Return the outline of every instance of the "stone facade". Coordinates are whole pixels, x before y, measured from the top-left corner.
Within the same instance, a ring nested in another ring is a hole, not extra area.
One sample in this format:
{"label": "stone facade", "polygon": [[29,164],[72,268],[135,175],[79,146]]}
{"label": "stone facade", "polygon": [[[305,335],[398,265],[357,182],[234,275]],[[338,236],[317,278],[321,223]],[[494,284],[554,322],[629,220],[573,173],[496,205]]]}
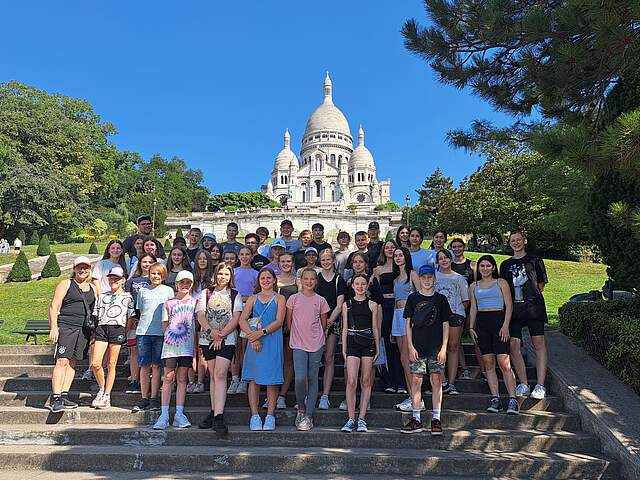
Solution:
{"label": "stone facade", "polygon": [[323,87],[324,97],[323,103],[316,109],[308,120],[302,140],[299,159],[291,149],[291,139],[288,130],[285,131],[283,148],[276,157],[269,182],[262,186],[262,191],[283,205],[291,208],[313,206],[317,207],[345,209],[349,205],[354,205],[371,210],[378,204],[386,203],[390,198],[390,180],[378,181],[373,156],[365,145],[362,125],[358,131],[358,144],[355,148],[347,119],[333,101],[332,82],[327,71]]}

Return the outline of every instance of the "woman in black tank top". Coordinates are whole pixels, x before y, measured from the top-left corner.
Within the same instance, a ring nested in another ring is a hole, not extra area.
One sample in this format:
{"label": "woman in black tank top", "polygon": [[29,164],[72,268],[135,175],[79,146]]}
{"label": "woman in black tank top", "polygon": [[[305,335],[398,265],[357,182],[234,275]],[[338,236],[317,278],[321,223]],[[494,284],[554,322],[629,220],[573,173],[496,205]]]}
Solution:
{"label": "woman in black tank top", "polygon": [[61,394],[68,391],[75,376],[75,370],[78,360],[86,359],[87,355],[90,332],[86,332],[83,327],[85,320],[93,311],[95,300],[95,292],[90,282],[91,272],[90,260],[85,257],[78,257],[74,262],[73,277],[69,280],[63,280],[57,286],[49,308],[50,330],[50,341],[55,344],[55,354],[56,362],[52,374],[52,398],[49,408],[54,413],[69,409],[77,408],[78,405]]}

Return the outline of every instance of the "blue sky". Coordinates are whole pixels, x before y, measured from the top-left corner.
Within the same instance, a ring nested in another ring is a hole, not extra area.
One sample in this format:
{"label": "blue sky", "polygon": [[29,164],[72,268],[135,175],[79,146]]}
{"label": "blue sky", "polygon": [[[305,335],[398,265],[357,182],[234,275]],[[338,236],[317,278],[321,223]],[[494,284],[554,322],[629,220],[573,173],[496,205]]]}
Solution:
{"label": "blue sky", "polygon": [[243,2],[13,2],[3,6],[3,27],[0,31],[0,81],[16,80],[52,92],[90,100],[98,114],[115,125],[119,133],[113,139],[119,148],[140,152],[146,159],[155,153],[183,158],[191,167],[201,169],[211,192],[255,191],[268,180],[275,156],[280,151],[285,127],[290,129],[293,150],[298,154],[306,121],[322,100],[323,73],[329,69],[333,80],[335,104],[345,113],[355,139],[360,122],[365,129],[367,145],[376,160],[379,179],[391,178],[392,199],[402,203],[408,192],[416,200],[414,191],[437,166],[457,182],[479,165],[480,159],[445,144],[447,130],[468,126],[474,118],[488,118],[500,125],[510,122],[506,116],[493,112],[489,105],[463,91],[439,84],[428,65],[405,50],[400,32],[404,20],[413,17],[427,23],[421,0],[283,1],[248,0]]}

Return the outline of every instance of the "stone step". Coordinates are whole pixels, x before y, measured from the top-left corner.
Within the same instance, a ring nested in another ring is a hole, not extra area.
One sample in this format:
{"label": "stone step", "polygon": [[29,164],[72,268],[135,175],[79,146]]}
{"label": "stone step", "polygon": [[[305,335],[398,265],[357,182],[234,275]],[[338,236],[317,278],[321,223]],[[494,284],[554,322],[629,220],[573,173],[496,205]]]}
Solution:
{"label": "stone step", "polygon": [[[18,406],[43,407],[48,403],[50,396],[50,391],[27,391],[23,392],[0,392],[0,406]],[[443,402],[446,408],[456,410],[476,410],[488,404],[491,398],[489,394],[467,393],[455,396],[445,395]],[[536,400],[528,398],[519,399],[521,410],[528,410],[561,411],[562,403],[559,397],[548,396],[543,400]],[[370,404],[372,408],[392,408],[396,404],[403,401],[408,395],[376,393],[372,396]],[[130,408],[139,401],[140,395],[117,392],[113,392],[111,397],[112,405],[123,408]],[[210,407],[209,390],[204,393],[194,394],[188,394],[186,403],[190,407]],[[231,407],[249,407],[246,394],[227,395],[226,406]],[[84,406],[89,406],[94,396],[93,394],[72,391],[70,397]],[[335,392],[330,395],[330,404],[336,408],[345,398],[345,392]],[[296,402],[295,393],[288,392],[286,401],[288,406],[292,407]],[[431,395],[423,395],[426,407],[431,409]],[[175,394],[172,398],[172,404],[175,404]],[[264,392],[261,398],[261,403],[265,397]]]}
{"label": "stone step", "polygon": [[218,437],[212,429],[202,430],[197,428],[179,429],[171,427],[164,431],[154,430],[148,427],[132,428],[126,425],[89,425],[57,426],[45,425],[37,426],[27,425],[17,428],[13,425],[0,425],[0,445],[30,444],[35,445],[107,445],[164,447],[175,446],[244,446],[267,447],[275,445],[282,447],[300,447],[401,449],[473,450],[513,452],[519,451],[534,452],[538,451],[576,453],[590,453],[596,451],[598,443],[594,437],[585,434],[561,431],[545,433],[530,430],[516,431],[488,429],[474,430],[444,430],[444,435],[436,437],[429,434],[409,435],[400,433],[399,429],[383,428],[371,428],[367,434],[358,433],[344,434],[337,428],[316,427],[310,432],[299,432],[292,426],[279,427],[275,432],[250,432],[246,426],[231,426],[228,436]]}
{"label": "stone step", "polygon": [[[29,391],[37,390],[41,391],[45,391],[51,388],[51,377],[46,375],[28,376],[23,374],[23,376],[15,376],[0,378],[0,391],[10,392]],[[478,379],[470,380],[464,380],[458,379],[456,382],[457,389],[462,393],[489,393],[489,388],[486,382]],[[78,391],[89,392],[91,387],[91,381],[76,379],[73,383],[71,389]],[[115,378],[114,391],[124,391],[127,385],[127,379],[123,376]],[[345,391],[345,383],[343,377],[335,377],[332,386],[332,391]],[[376,378],[373,386],[375,392],[382,391],[381,379]],[[506,395],[506,389],[502,380],[499,380],[500,393]],[[530,386],[532,390],[536,381],[530,381]],[[320,378],[319,383],[321,389],[323,381]],[[426,381],[423,385],[424,389],[428,388]],[[548,389],[548,394],[553,394],[552,389]]]}
{"label": "stone step", "polygon": [[[561,430],[577,432],[581,426],[578,417],[569,414],[540,411],[525,411],[516,416],[503,414],[492,414],[484,410],[464,411],[446,409],[442,411],[443,426],[449,429],[498,429],[515,430],[530,429],[544,431],[557,431]],[[134,426],[139,425],[152,425],[160,413],[152,412],[131,413],[129,409],[114,407],[104,410],[95,410],[87,407],[83,407],[55,414],[44,408],[18,407],[0,407],[0,424],[117,424]],[[402,423],[402,413],[391,409],[381,409],[373,408],[367,412],[367,421],[372,428],[385,427],[398,428]],[[315,411],[314,422],[317,426],[340,428],[346,420],[346,412],[335,409]],[[228,425],[248,425],[250,414],[249,409],[242,407],[231,407],[224,410]],[[204,407],[192,407],[187,403],[185,412],[195,426],[211,411]],[[282,426],[290,426],[294,424],[296,413],[293,409],[275,411],[277,423]]]}
{"label": "stone step", "polygon": [[426,475],[468,475],[470,471],[481,476],[500,474],[509,477],[530,477],[532,472],[544,472],[545,478],[615,478],[618,472],[615,464],[605,458],[595,455],[541,452],[487,452],[472,450],[449,451],[425,449],[388,450],[371,448],[332,449],[297,447],[263,447],[249,451],[246,447],[174,446],[170,448],[118,446],[78,446],[10,445],[0,447],[0,462],[15,469],[26,469],[88,471],[232,472],[297,473],[356,474],[375,472],[379,474]]}

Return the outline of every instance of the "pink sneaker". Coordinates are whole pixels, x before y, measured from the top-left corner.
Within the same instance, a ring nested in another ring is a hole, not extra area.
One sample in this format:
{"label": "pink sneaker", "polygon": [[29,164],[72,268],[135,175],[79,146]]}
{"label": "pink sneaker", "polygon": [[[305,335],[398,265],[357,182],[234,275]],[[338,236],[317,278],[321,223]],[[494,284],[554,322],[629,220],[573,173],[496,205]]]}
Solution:
{"label": "pink sneaker", "polygon": [[98,408],[99,405],[104,394],[102,393],[104,392],[98,392],[91,404],[91,408]]}
{"label": "pink sneaker", "polygon": [[111,407],[110,396],[111,395],[103,395],[100,399],[99,404],[94,408],[99,409],[106,409]]}

